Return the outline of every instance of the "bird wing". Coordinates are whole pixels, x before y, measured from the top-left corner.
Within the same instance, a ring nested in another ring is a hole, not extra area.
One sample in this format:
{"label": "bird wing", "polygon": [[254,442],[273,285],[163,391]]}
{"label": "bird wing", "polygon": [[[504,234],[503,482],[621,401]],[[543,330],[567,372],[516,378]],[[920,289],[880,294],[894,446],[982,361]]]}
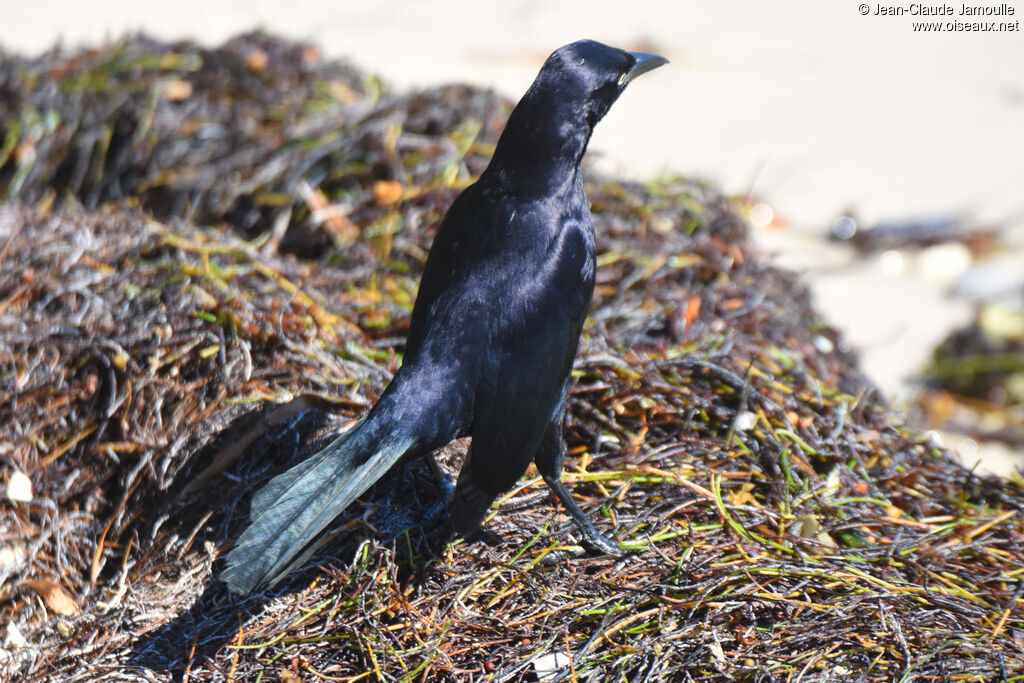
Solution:
{"label": "bird wing", "polygon": [[546,429],[555,416],[570,373],[593,288],[592,228],[587,220],[561,219],[557,233],[549,240],[542,259],[532,268],[524,265],[513,282],[507,283],[504,291],[491,293],[498,304],[494,308],[496,318],[491,321],[491,337],[476,394],[472,427],[473,443],[466,478],[488,493],[495,495],[511,487],[523,473],[536,452]]}

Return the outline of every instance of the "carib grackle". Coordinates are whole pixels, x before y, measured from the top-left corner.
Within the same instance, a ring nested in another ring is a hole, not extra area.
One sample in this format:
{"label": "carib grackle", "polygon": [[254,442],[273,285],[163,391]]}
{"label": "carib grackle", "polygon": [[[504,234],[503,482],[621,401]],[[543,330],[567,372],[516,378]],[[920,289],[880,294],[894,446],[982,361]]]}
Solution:
{"label": "carib grackle", "polygon": [[253,496],[249,525],[228,555],[222,578],[235,593],[246,593],[262,584],[275,582],[308,558],[310,543],[334,518],[400,460],[423,456],[461,436],[472,436],[470,451],[459,475],[451,510],[452,524],[460,534],[476,528],[497,496],[514,485],[533,459],[547,483],[575,519],[589,552],[616,553],[620,547],[599,534],[572,498],[559,476],[565,449],[562,427],[570,373],[595,283],[595,238],[579,168],[594,127],[632,79],[667,62],[662,56],[620,50],[587,39],[561,47],[547,59],[531,87],[511,113],[491,161],[477,182],[459,194],[443,219],[428,256],[411,320],[402,366],[367,416],[321,451],[273,479]]}

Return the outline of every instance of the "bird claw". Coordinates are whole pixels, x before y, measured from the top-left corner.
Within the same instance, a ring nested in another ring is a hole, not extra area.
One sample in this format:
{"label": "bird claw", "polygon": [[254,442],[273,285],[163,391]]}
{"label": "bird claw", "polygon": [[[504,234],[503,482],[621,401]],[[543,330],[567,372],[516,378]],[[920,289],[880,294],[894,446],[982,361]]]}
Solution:
{"label": "bird claw", "polygon": [[625,550],[617,543],[608,539],[598,534],[584,540],[584,544],[590,556],[621,556]]}
{"label": "bird claw", "polygon": [[575,545],[571,546],[564,546],[548,553],[537,563],[542,566],[551,566],[559,563],[567,559],[576,559],[586,555],[587,551],[583,546]]}
{"label": "bird claw", "polygon": [[552,565],[567,559],[611,557],[619,557],[628,551],[616,543],[598,534],[591,538],[585,538],[580,545],[563,546],[549,553],[542,558],[539,564],[544,565]]}

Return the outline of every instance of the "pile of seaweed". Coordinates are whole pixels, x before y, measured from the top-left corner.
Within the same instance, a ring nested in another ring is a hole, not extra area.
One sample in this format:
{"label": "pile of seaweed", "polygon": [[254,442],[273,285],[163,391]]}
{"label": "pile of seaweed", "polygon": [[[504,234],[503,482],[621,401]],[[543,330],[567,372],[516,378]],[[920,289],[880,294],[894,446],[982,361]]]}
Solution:
{"label": "pile of seaweed", "polygon": [[978,304],[973,322],[955,330],[937,346],[925,375],[926,385],[919,402],[922,412],[934,427],[954,430],[979,440],[1002,442],[1012,447],[1024,448],[1024,304],[1024,296],[1019,296],[1014,300],[1003,301],[998,298]]}
{"label": "pile of seaweed", "polygon": [[[405,95],[389,94],[347,66],[320,63],[312,49],[250,34],[213,50],[134,39],[97,51],[0,61],[0,192],[12,204],[0,209],[0,445],[6,491],[0,510],[0,614],[7,632],[0,668],[17,680],[660,680],[1011,679],[1024,670],[1024,481],[978,477],[893,414],[872,388],[793,274],[772,267],[748,238],[743,205],[697,183],[675,178],[644,186],[588,175],[599,251],[598,287],[581,346],[568,411],[566,481],[600,530],[633,550],[618,557],[565,559],[576,531],[534,470],[499,502],[478,539],[438,545],[423,525],[444,495],[436,474],[420,462],[399,466],[337,521],[333,539],[313,561],[274,589],[240,599],[216,580],[220,554],[243,527],[251,492],[367,409],[400,363],[403,337],[430,238],[449,202],[485,165],[508,104],[486,92],[458,86]],[[457,468],[465,443],[441,452],[442,473]]]}

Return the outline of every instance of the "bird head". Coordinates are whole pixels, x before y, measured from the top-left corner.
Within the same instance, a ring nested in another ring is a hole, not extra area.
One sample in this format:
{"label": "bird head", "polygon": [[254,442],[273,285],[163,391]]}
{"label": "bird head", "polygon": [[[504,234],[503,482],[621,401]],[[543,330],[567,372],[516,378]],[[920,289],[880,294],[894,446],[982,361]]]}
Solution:
{"label": "bird head", "polygon": [[609,46],[593,40],[581,40],[561,47],[548,57],[534,84],[535,88],[555,91],[565,104],[571,105],[585,117],[586,123],[591,128],[600,121],[628,84],[637,77],[669,62],[664,57],[646,52],[630,52]]}
{"label": "bird head", "polygon": [[550,193],[552,188],[574,180],[595,125],[600,121],[628,84],[638,76],[666,63],[666,58],[654,54],[621,50],[590,40],[581,40],[559,48],[548,57],[533,83],[510,115],[489,168],[488,177],[504,182],[506,192],[515,192],[524,195]]}

